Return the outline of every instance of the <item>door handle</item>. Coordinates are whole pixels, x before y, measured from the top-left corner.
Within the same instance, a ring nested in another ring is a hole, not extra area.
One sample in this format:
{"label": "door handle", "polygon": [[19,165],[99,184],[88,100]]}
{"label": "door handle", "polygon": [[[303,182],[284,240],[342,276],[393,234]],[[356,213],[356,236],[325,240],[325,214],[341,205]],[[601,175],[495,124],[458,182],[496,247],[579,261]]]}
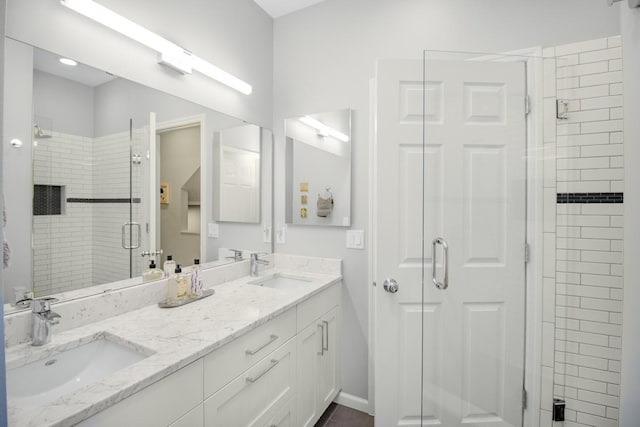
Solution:
{"label": "door handle", "polygon": [[399,289],[398,284],[396,280],[392,278],[388,278],[384,280],[383,286],[384,290],[390,293],[394,293],[398,292]]}
{"label": "door handle", "polygon": [[[432,243],[432,278],[433,282],[437,289],[444,290],[448,288],[448,246],[446,242],[443,238],[439,237],[434,239]],[[442,245],[444,252],[444,260],[443,265],[444,275],[442,283],[437,280],[436,267],[436,247],[438,244]]]}
{"label": "door handle", "polygon": [[[129,222],[122,225],[122,248],[127,250],[134,249],[138,249],[141,245],[141,228],[139,223],[135,222]],[[135,245],[129,246],[126,243],[126,228],[128,225],[131,233],[134,227],[138,228],[137,229],[137,242]]]}

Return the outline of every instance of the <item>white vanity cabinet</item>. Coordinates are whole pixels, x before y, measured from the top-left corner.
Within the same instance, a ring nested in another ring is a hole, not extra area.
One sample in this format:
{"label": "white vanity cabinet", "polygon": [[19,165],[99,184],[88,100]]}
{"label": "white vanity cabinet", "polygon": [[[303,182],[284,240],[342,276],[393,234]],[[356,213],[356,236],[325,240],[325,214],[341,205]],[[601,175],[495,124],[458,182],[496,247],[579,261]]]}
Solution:
{"label": "white vanity cabinet", "polygon": [[301,427],[313,427],[317,421],[336,396],[340,389],[340,375],[338,359],[339,355],[339,322],[340,308],[339,304],[340,286],[336,285],[332,287],[315,297],[298,306],[299,325],[305,328],[297,334],[298,359],[297,396],[297,425]]}
{"label": "white vanity cabinet", "polygon": [[83,427],[97,427],[125,425],[140,427],[174,426],[179,427],[185,426],[196,427],[202,425],[202,409],[203,391],[202,387],[203,361],[200,359],[112,406],[78,424]]}
{"label": "white vanity cabinet", "polygon": [[341,283],[333,285],[265,323],[222,346],[200,359],[86,420],[78,424],[82,426],[102,426],[119,425],[183,427],[242,427],[288,427],[313,426],[340,390],[339,348],[340,342],[340,311]]}

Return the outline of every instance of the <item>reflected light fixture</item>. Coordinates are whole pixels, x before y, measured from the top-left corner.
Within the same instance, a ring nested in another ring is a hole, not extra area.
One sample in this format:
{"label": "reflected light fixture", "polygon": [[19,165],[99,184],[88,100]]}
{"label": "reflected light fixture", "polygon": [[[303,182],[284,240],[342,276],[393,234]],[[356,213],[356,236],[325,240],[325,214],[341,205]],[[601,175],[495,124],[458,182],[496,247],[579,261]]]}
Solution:
{"label": "reflected light fixture", "polygon": [[340,141],[347,142],[351,139],[348,136],[336,130],[313,118],[309,116],[304,116],[299,118],[300,121],[306,125],[311,127],[317,130],[318,134],[325,137],[330,136]]}
{"label": "reflected light fixture", "polygon": [[75,60],[68,58],[60,58],[59,61],[61,63],[68,66],[77,66],[77,62]]}
{"label": "reflected light fixture", "polygon": [[193,69],[248,96],[252,91],[252,86],[230,74],[168,40],[152,32],[130,20],[91,0],[61,0],[62,5],[111,29],[159,53],[159,62],[172,68],[184,74],[190,74]]}

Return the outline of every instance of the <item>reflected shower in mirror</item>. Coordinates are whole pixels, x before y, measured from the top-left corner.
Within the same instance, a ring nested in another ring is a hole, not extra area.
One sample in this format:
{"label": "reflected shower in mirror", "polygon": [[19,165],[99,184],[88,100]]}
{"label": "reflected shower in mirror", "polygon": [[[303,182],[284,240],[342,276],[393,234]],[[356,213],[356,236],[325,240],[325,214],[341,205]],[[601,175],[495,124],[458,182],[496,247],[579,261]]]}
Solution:
{"label": "reflected shower in mirror", "polygon": [[[6,111],[4,135],[7,141],[17,138],[25,143],[17,149],[8,144],[4,147],[5,177],[24,171],[25,179],[5,179],[4,196],[10,212],[6,235],[12,254],[9,267],[4,272],[4,300],[10,302],[31,291],[37,296],[62,294],[77,298],[77,290],[137,277],[149,266],[149,257],[141,254],[163,250],[162,255],[153,255],[159,268],[168,254],[180,264],[191,265],[197,257],[203,262],[227,263],[228,247],[250,251],[271,252],[271,243],[264,237],[271,229],[271,183],[262,182],[271,177],[271,132],[235,118],[82,64],[59,61],[61,56],[6,38],[5,92]],[[213,185],[221,177],[228,177],[233,160],[224,163],[219,154],[221,140],[238,163],[235,188]],[[234,194],[240,187],[244,191],[241,196]],[[241,223],[228,225],[217,220]]]}
{"label": "reflected shower in mirror", "polygon": [[286,145],[286,223],[298,225],[329,226],[343,226],[347,227],[351,225],[351,109],[342,109],[337,111],[307,115],[290,118],[285,121]]}

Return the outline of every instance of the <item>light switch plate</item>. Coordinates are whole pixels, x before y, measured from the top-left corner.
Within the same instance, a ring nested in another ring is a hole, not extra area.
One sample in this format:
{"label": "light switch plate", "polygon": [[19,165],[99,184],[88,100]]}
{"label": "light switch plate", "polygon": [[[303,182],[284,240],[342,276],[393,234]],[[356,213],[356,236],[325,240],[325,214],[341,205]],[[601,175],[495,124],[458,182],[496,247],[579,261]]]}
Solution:
{"label": "light switch plate", "polygon": [[286,242],[286,234],[287,226],[285,225],[281,225],[277,228],[276,237],[276,243],[281,244],[285,244]]}
{"label": "light switch plate", "polygon": [[364,230],[347,230],[346,235],[346,248],[355,249],[364,249]]}
{"label": "light switch plate", "polygon": [[208,237],[213,238],[219,238],[219,225],[216,223],[208,223],[207,232]]}

